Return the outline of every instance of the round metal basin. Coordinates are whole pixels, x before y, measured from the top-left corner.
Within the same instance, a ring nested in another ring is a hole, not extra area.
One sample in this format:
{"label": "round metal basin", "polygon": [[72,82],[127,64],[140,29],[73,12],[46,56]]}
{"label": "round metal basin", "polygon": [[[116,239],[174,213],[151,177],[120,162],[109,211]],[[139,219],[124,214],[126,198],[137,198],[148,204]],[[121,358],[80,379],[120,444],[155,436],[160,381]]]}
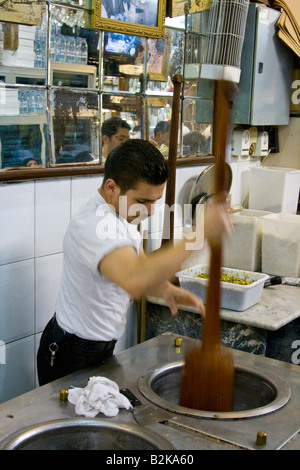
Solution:
{"label": "round metal basin", "polygon": [[68,419],[64,420],[59,420],[38,424],[14,434],[3,441],[0,445],[0,449],[5,450],[173,450],[174,448],[169,442],[153,432],[142,428],[138,426],[111,422],[98,419]]}
{"label": "round metal basin", "polygon": [[248,367],[235,365],[234,404],[232,412],[218,412],[193,409],[181,406],[179,404],[181,378],[184,362],[180,361],[173,363],[168,363],[158,366],[139,378],[138,385],[140,392],[149,400],[159,406],[169,411],[189,416],[206,418],[231,419],[248,418],[263,415],[277,410],[286,404],[290,398],[291,394],[290,386],[280,377],[272,373],[253,367]]}

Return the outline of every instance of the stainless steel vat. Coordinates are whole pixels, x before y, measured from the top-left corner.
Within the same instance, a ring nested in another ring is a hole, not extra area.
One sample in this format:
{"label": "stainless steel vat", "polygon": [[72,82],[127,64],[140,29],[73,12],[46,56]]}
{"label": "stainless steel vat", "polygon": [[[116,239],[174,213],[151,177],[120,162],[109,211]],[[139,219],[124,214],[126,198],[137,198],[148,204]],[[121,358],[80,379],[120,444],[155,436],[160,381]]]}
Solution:
{"label": "stainless steel vat", "polygon": [[156,368],[149,370],[147,374],[140,377],[138,383],[139,390],[147,399],[159,406],[169,411],[189,416],[208,418],[227,419],[248,418],[263,415],[277,410],[283,406],[289,401],[291,394],[291,390],[289,384],[280,377],[268,371],[264,371],[255,367],[235,365],[234,406],[232,412],[219,412],[199,410],[192,409],[180,406],[179,401],[181,377],[184,361],[178,361],[176,362],[163,364]]}
{"label": "stainless steel vat", "polygon": [[52,421],[35,425],[19,432],[8,438],[0,445],[0,449],[5,450],[171,450],[175,448],[170,443],[160,436],[150,430],[146,430],[136,425],[123,424],[99,419],[67,419]]}

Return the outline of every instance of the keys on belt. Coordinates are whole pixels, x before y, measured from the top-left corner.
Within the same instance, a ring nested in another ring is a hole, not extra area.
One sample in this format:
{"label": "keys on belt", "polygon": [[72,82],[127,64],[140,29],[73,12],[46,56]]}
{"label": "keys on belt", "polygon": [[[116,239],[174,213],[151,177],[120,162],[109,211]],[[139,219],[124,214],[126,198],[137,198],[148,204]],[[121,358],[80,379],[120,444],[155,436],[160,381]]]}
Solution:
{"label": "keys on belt", "polygon": [[49,350],[51,354],[50,359],[50,366],[53,367],[55,358],[55,355],[58,349],[58,347],[57,343],[54,342],[49,345]]}

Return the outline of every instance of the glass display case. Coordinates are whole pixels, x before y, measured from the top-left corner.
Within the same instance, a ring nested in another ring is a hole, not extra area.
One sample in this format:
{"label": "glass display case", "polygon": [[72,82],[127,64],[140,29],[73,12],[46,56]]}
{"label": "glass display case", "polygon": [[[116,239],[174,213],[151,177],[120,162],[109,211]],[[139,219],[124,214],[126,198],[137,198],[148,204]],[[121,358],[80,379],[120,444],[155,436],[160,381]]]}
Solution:
{"label": "glass display case", "polygon": [[[125,120],[130,127],[130,138],[144,138],[150,140],[161,149],[164,156],[168,159],[168,140],[172,109],[173,87],[172,78],[175,73],[184,75],[186,59],[191,52],[191,34],[200,34],[201,21],[196,14],[171,19],[167,18],[164,38],[149,38],[99,30],[91,28],[91,7],[88,0],[80,0],[69,2],[50,1],[43,4],[43,13],[40,25],[25,25],[0,22],[0,177],[2,181],[61,175],[63,170],[73,174],[101,171],[102,160],[102,123],[113,116]],[[178,161],[185,157],[192,158],[211,154],[211,142],[213,115],[213,95],[211,86],[200,84],[198,79],[186,77],[182,91],[180,124],[178,143]],[[202,138],[196,139],[196,133]]]}

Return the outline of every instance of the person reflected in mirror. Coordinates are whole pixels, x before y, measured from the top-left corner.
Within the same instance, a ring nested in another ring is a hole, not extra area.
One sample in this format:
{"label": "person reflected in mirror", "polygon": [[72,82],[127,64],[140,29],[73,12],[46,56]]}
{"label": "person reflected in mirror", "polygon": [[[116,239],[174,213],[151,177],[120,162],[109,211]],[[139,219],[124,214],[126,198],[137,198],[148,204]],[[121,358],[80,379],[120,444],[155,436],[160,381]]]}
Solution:
{"label": "person reflected in mirror", "polygon": [[124,17],[125,13],[130,7],[130,0],[102,0],[101,5],[101,17],[103,17],[115,19],[121,19]]}
{"label": "person reflected in mirror", "polygon": [[141,137],[141,127],[138,125],[136,125],[133,129],[130,135],[131,135],[131,139],[135,139],[136,138],[140,139]]}
{"label": "person reflected in mirror", "polygon": [[[165,159],[158,149],[147,140],[137,139],[130,139],[118,146],[109,154],[105,163],[103,183],[71,219],[64,238],[63,247],[63,263],[60,287],[56,304],[56,312],[45,328],[41,338],[37,359],[39,384],[43,385],[78,370],[92,366],[99,367],[103,361],[113,355],[116,341],[123,335],[126,325],[126,314],[131,299],[141,299],[148,294],[163,299],[170,309],[170,315],[177,316],[179,304],[191,305],[203,314],[204,308],[203,301],[191,292],[169,282],[196,247],[189,248],[192,238],[197,237],[197,232],[184,232],[182,239],[175,244],[167,244],[158,250],[148,253],[143,252],[142,241],[138,226],[141,221],[154,213],[156,201],[162,198],[169,174],[169,168]],[[212,246],[219,243],[226,228],[230,226],[228,214],[223,203],[216,201],[216,205],[210,204],[205,215],[205,224],[202,228],[204,235]]]}
{"label": "person reflected in mirror", "polygon": [[111,117],[103,122],[101,130],[102,134],[102,162],[104,162],[109,154],[112,150],[123,142],[130,138],[130,134],[131,126],[124,120],[120,118],[115,117]]}
{"label": "person reflected in mirror", "polygon": [[23,161],[23,166],[28,167],[26,168],[38,167],[40,166],[37,160],[33,158],[28,158]]}
{"label": "person reflected in mirror", "polygon": [[183,156],[190,155],[209,154],[211,145],[210,137],[207,137],[198,131],[190,131],[183,136]]}
{"label": "person reflected in mirror", "polygon": [[157,147],[164,156],[166,158],[168,157],[169,149],[170,130],[171,126],[170,121],[159,121],[156,126],[154,130],[154,137],[153,141],[151,138],[150,142]]}

